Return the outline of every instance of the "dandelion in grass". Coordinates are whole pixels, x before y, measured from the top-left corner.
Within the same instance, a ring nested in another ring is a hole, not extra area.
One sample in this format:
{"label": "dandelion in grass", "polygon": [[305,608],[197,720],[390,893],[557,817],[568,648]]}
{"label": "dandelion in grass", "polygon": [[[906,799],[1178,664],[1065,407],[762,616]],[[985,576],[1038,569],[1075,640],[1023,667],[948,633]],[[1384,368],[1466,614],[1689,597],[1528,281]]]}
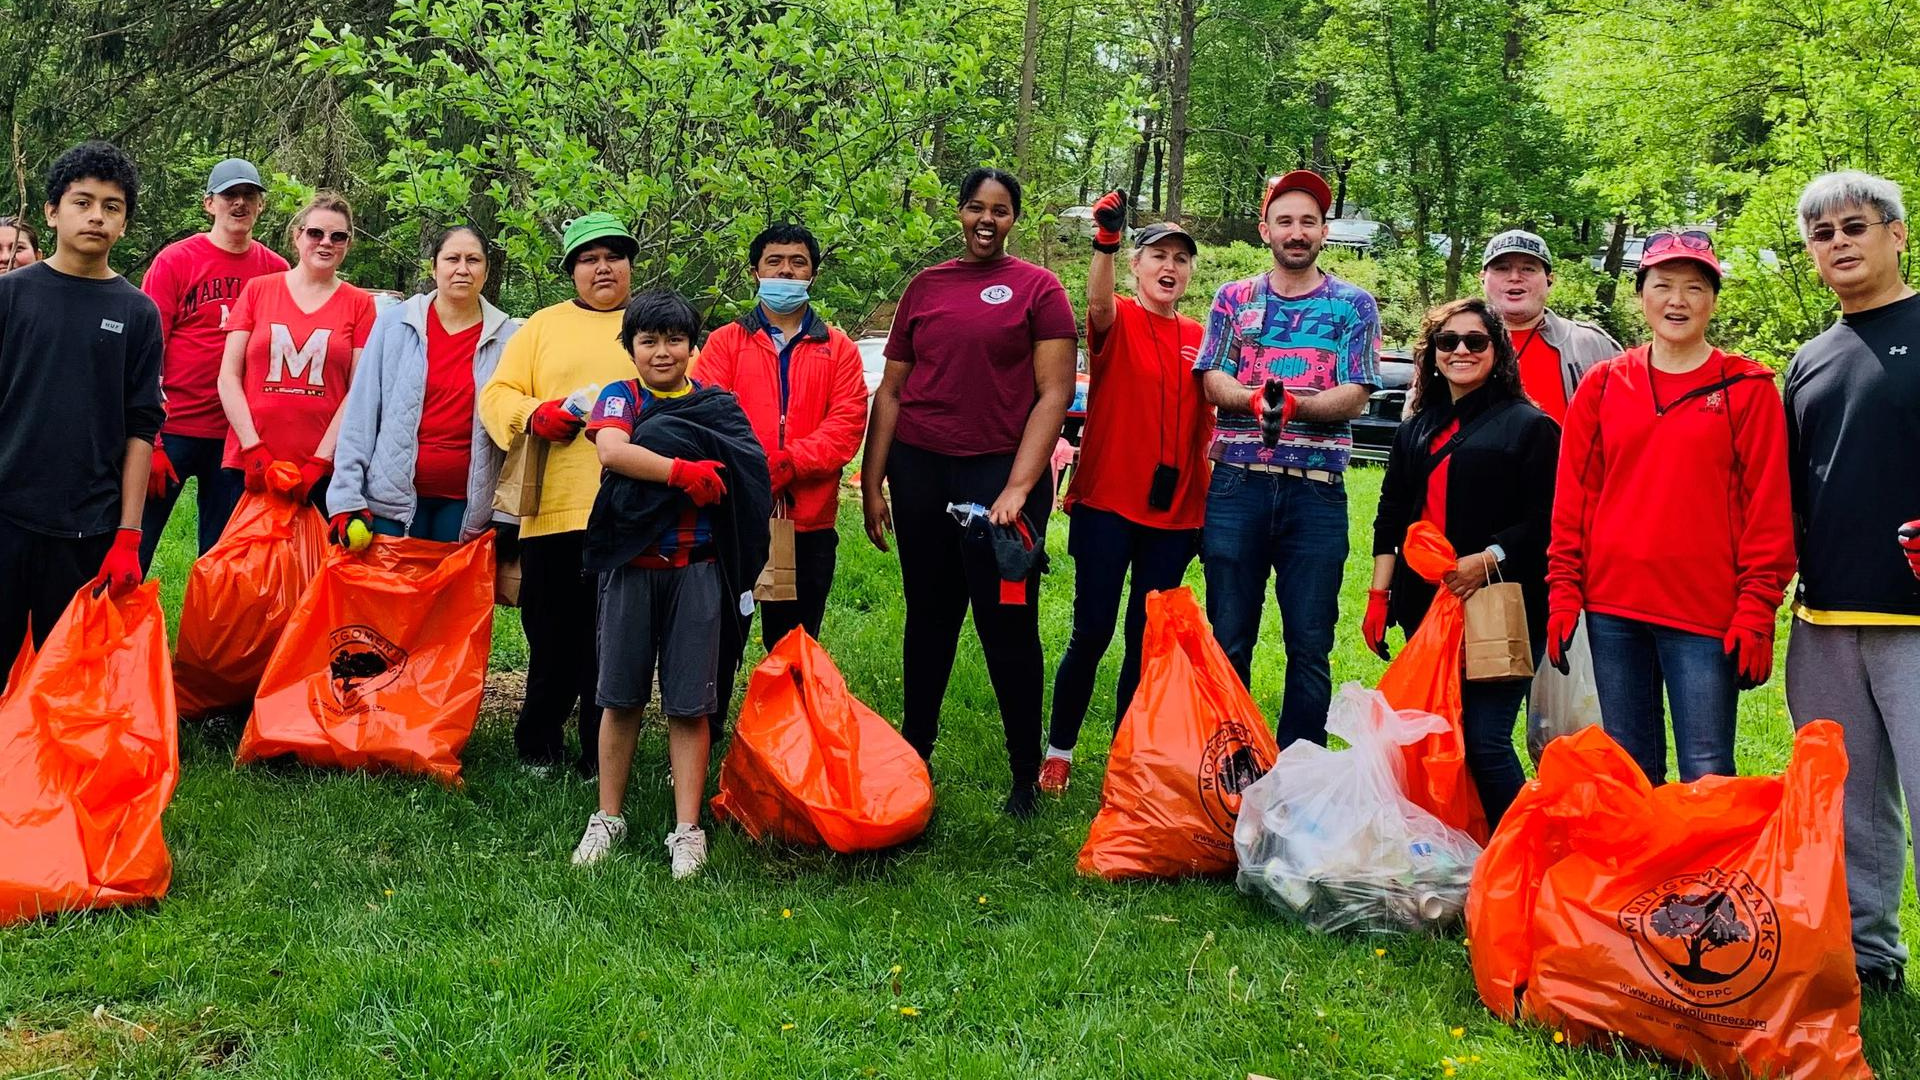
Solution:
{"label": "dandelion in grass", "polygon": [[782,1023],[780,1030],[783,1032],[787,1032],[792,1030],[795,1028],[795,1024],[791,1023]]}
{"label": "dandelion in grass", "polygon": [[384,889],[384,896],[388,897],[392,897],[394,895],[394,891],[391,889]]}
{"label": "dandelion in grass", "polygon": [[902,1006],[899,1010],[900,1015],[904,1017],[915,1017],[919,1015],[919,1011],[916,1007],[908,1006]]}
{"label": "dandelion in grass", "polygon": [[1463,1038],[1465,1031],[1464,1027],[1452,1027],[1450,1030],[1450,1034],[1456,1039]]}
{"label": "dandelion in grass", "polygon": [[977,898],[977,903],[984,906],[988,901],[988,896],[982,895]]}
{"label": "dandelion in grass", "polygon": [[791,919],[793,914],[791,908],[783,908],[780,916],[784,919]]}
{"label": "dandelion in grass", "polygon": [[1563,1032],[1559,1031],[1553,1032],[1552,1041],[1556,1044],[1561,1044],[1565,1042],[1565,1036]]}
{"label": "dandelion in grass", "polygon": [[1375,948],[1374,953],[1377,958],[1386,956],[1386,948]]}
{"label": "dandelion in grass", "polygon": [[889,975],[899,975],[902,971],[901,965],[895,964],[890,968]]}

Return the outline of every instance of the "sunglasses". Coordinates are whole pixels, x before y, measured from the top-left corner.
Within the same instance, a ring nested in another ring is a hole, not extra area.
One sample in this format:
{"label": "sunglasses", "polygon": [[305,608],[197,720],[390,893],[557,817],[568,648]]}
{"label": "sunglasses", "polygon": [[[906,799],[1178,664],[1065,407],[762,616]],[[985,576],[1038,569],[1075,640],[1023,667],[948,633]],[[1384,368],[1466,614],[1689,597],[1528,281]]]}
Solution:
{"label": "sunglasses", "polygon": [[1642,251],[1643,258],[1677,248],[1695,252],[1711,254],[1713,250],[1711,236],[1702,230],[1686,230],[1682,231],[1664,230],[1652,234],[1645,239]]}
{"label": "sunglasses", "polygon": [[1433,335],[1432,341],[1438,355],[1456,352],[1463,343],[1474,354],[1486,352],[1492,344],[1492,338],[1484,332],[1473,332],[1461,333],[1450,331],[1441,331]]}
{"label": "sunglasses", "polygon": [[302,234],[310,241],[317,243],[328,241],[336,245],[343,245],[351,242],[351,233],[343,231],[328,232],[317,227],[308,227],[302,230]]}
{"label": "sunglasses", "polygon": [[1869,228],[1891,224],[1893,219],[1884,219],[1879,221],[1867,222],[1855,220],[1849,221],[1838,227],[1824,225],[1816,227],[1808,233],[1808,240],[1817,244],[1827,244],[1832,242],[1837,235],[1843,235],[1850,239],[1857,239],[1865,235]]}

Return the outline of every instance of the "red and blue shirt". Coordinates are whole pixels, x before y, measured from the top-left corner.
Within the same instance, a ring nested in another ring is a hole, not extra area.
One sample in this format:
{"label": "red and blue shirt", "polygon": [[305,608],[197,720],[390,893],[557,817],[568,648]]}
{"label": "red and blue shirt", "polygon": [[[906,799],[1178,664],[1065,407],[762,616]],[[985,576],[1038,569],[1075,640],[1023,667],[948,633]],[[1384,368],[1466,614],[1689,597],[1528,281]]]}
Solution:
{"label": "red and blue shirt", "polygon": [[[711,561],[714,557],[711,520],[707,511],[688,502],[674,524],[661,538],[635,558],[631,565],[648,569],[683,568],[693,562]],[[637,378],[608,384],[596,401],[585,430],[591,434],[611,429],[630,440],[639,415],[656,401],[684,396],[699,388],[699,384],[689,379],[684,390],[671,393],[660,393],[647,388]]]}

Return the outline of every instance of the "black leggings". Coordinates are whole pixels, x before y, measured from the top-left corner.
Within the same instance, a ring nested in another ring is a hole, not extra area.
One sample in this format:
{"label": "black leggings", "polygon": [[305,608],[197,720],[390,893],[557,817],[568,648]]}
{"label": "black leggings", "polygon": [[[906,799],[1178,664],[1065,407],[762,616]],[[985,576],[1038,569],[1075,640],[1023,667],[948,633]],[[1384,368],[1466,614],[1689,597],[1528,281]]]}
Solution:
{"label": "black leggings", "polygon": [[521,620],[528,647],[527,687],[514,736],[520,760],[529,764],[552,765],[565,762],[565,728],[568,717],[578,707],[580,750],[575,766],[585,775],[597,774],[600,712],[596,699],[598,578],[585,570],[583,560],[584,530],[521,539],[520,549],[522,571]]}
{"label": "black leggings", "polygon": [[[947,510],[947,504],[973,502],[989,507],[1005,487],[1015,458],[1012,454],[959,457],[931,452],[896,442],[890,452],[887,473],[906,609],[903,651],[904,737],[925,758],[931,757],[963,622],[970,606],[1001,715],[1012,776],[1016,785],[1036,782],[1040,765],[1044,663],[1038,629],[1039,576],[1032,578],[1024,604],[1001,604],[999,575],[991,549],[963,541],[962,527]],[[1024,511],[1042,542],[1051,505],[1051,488],[1043,479],[1028,496]]]}

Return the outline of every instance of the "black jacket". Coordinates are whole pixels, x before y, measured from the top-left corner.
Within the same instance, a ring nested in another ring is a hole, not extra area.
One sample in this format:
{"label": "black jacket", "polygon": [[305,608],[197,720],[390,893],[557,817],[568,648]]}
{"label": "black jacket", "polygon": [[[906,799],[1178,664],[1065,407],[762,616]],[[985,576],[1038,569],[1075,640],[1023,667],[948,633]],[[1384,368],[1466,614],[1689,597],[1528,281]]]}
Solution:
{"label": "black jacket", "polygon": [[[1422,516],[1430,475],[1436,462],[1432,445],[1436,434],[1457,418],[1464,436],[1453,441],[1448,461],[1445,534],[1459,554],[1471,554],[1498,543],[1507,557],[1499,568],[1499,579],[1522,585],[1531,635],[1543,639],[1546,613],[1546,555],[1551,521],[1560,432],[1558,425],[1533,404],[1483,388],[1457,402],[1445,400],[1429,405],[1399,426],[1389,460],[1374,525],[1374,555],[1397,554],[1409,527]],[[1400,560],[1391,583],[1390,618],[1412,636],[1426,612],[1436,591]]]}
{"label": "black jacket", "polygon": [[[631,442],[669,458],[720,461],[727,494],[709,510],[716,556],[729,606],[751,587],[768,560],[772,501],[767,459],[733,393],[707,386],[681,398],[655,398],[637,417]],[[604,572],[627,564],[662,537],[676,523],[688,497],[672,487],[605,472],[589,518],[583,555],[587,569]]]}

